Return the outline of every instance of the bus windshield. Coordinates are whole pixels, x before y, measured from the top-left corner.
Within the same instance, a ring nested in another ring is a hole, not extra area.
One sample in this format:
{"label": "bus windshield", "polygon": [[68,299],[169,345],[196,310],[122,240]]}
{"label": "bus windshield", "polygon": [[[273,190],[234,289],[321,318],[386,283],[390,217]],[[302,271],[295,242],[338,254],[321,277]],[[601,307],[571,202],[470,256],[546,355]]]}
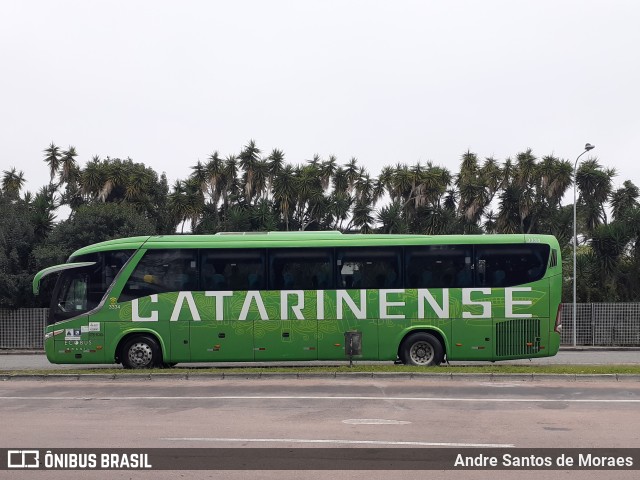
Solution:
{"label": "bus windshield", "polygon": [[50,324],[86,313],[98,307],[107,291],[120,271],[131,255],[133,251],[108,251],[89,255],[76,256],[69,259],[70,262],[78,262],[85,265],[62,271],[56,283],[51,303],[48,324]]}

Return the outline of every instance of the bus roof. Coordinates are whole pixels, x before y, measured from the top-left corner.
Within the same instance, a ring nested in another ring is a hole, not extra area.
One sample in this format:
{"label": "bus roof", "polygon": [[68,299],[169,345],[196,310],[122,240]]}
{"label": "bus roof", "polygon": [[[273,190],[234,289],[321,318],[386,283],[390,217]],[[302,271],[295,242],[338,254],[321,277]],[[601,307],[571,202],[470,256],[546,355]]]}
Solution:
{"label": "bus roof", "polygon": [[468,244],[544,243],[559,248],[555,237],[548,235],[528,235],[520,234],[498,235],[440,235],[436,236],[400,234],[344,234],[334,231],[324,232],[233,232],[211,235],[170,235],[135,237],[110,240],[84,247],[73,253],[72,257],[104,251],[121,250],[135,250],[143,247],[153,249],[180,248],[234,248],[301,247],[382,246],[460,244]]}

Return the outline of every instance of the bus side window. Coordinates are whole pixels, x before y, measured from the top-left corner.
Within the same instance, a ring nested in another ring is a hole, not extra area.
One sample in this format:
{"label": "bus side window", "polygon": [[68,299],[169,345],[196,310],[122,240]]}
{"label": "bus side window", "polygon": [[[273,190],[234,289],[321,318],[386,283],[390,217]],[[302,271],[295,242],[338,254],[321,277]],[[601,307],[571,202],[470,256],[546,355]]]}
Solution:
{"label": "bus side window", "polygon": [[476,285],[482,287],[502,287],[506,285],[507,281],[507,273],[506,260],[501,246],[484,246],[480,245],[476,247],[476,264],[477,268],[476,277]]}
{"label": "bus side window", "polygon": [[255,272],[253,272],[248,274],[247,279],[247,290],[256,290],[261,288],[262,282],[262,278],[260,274]]}
{"label": "bus side window", "polygon": [[332,287],[330,280],[331,276],[332,255],[332,249],[309,248],[287,249],[272,249],[269,254],[270,275],[269,284],[271,290],[304,290],[327,289]]}
{"label": "bus side window", "polygon": [[319,290],[323,290],[329,288],[329,275],[324,271],[320,271],[314,275],[313,280],[314,288]]}
{"label": "bus side window", "polygon": [[471,257],[466,255],[462,261],[457,264],[456,271],[456,275],[455,286],[459,288],[467,288],[472,286],[473,280],[471,266]]}
{"label": "bus side window", "polygon": [[493,272],[492,275],[492,285],[495,286],[499,287],[504,286],[505,281],[506,277],[506,272],[503,270],[498,266]]}
{"label": "bus side window", "polygon": [[227,280],[224,274],[225,270],[225,265],[221,263],[207,263],[202,266],[201,281],[201,290],[227,290]]}
{"label": "bus side window", "polygon": [[533,252],[533,254],[530,259],[530,263],[529,268],[527,271],[527,281],[531,282],[539,280],[544,274],[546,262],[543,260],[541,252],[536,249]]}
{"label": "bus side window", "polygon": [[296,283],[293,270],[289,264],[285,264],[282,272],[282,276],[280,284],[280,288],[289,290],[293,289]]}
{"label": "bus side window", "polygon": [[201,271],[200,290],[220,291],[225,290],[238,291],[259,290],[264,288],[264,270],[265,260],[264,249],[218,249],[212,248],[200,250],[200,260],[202,267]]}
{"label": "bus side window", "polygon": [[420,255],[421,249],[418,247],[406,247],[404,257],[405,287],[409,289],[424,288],[428,283],[429,278],[432,274],[430,267],[425,261],[424,255]]}
{"label": "bus side window", "polygon": [[337,277],[339,288],[352,289],[370,289],[393,288],[401,286],[402,277],[399,273],[401,269],[401,249],[394,247],[368,247],[366,248],[341,248],[336,251],[337,267]]}
{"label": "bus side window", "polygon": [[119,301],[121,302],[155,294],[175,291],[196,290],[198,285],[197,266],[197,250],[177,249],[173,250],[147,250],[129,278],[122,291]]}
{"label": "bus side window", "polygon": [[481,281],[481,276],[476,277],[476,281],[479,286],[484,286],[502,288],[536,281],[542,278],[545,272],[545,266],[548,259],[550,247],[544,244],[500,244],[498,245],[480,245],[476,247],[476,264],[484,261],[486,265],[486,274],[484,284],[477,282]]}

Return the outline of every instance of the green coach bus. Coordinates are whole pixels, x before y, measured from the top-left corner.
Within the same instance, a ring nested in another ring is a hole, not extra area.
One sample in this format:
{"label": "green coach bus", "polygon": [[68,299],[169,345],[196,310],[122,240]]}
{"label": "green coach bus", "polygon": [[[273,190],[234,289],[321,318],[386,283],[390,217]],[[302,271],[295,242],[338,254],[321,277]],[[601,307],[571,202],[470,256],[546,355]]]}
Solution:
{"label": "green coach bus", "polygon": [[346,342],[357,341],[356,360],[398,360],[409,365],[439,365],[442,361],[471,360],[493,361],[556,355],[560,344],[561,272],[560,248],[555,237],[543,235],[470,235],[450,236],[342,234],[338,232],[272,232],[268,233],[230,233],[196,236],[157,236],[117,239],[85,247],[74,252],[65,264],[44,269],[35,276],[33,286],[36,294],[43,276],[58,271],[45,333],[45,351],[51,363],[122,363],[125,368],[146,368],[170,366],[180,362],[345,360]]}

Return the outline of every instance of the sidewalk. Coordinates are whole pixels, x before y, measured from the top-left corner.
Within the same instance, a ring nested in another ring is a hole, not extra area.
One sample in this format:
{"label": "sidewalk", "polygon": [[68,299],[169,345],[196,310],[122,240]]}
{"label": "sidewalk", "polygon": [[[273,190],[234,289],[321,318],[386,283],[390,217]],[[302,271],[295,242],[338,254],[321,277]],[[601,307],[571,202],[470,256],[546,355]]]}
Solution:
{"label": "sidewalk", "polygon": [[621,346],[579,346],[561,346],[559,351],[564,351],[568,352],[573,351],[640,351],[640,346],[631,346],[627,347]]}
{"label": "sidewalk", "polygon": [[204,372],[174,373],[158,370],[139,372],[123,370],[117,373],[72,373],[68,374],[60,373],[39,373],[35,374],[21,373],[0,373],[0,381],[23,380],[54,381],[59,380],[70,381],[103,381],[107,380],[144,381],[181,380],[181,381],[232,380],[347,380],[361,379],[384,380],[440,381],[521,382],[589,382],[594,381],[603,382],[640,382],[640,374],[559,374],[537,373],[462,373],[454,372],[432,373],[400,372],[290,372],[218,372]]}

